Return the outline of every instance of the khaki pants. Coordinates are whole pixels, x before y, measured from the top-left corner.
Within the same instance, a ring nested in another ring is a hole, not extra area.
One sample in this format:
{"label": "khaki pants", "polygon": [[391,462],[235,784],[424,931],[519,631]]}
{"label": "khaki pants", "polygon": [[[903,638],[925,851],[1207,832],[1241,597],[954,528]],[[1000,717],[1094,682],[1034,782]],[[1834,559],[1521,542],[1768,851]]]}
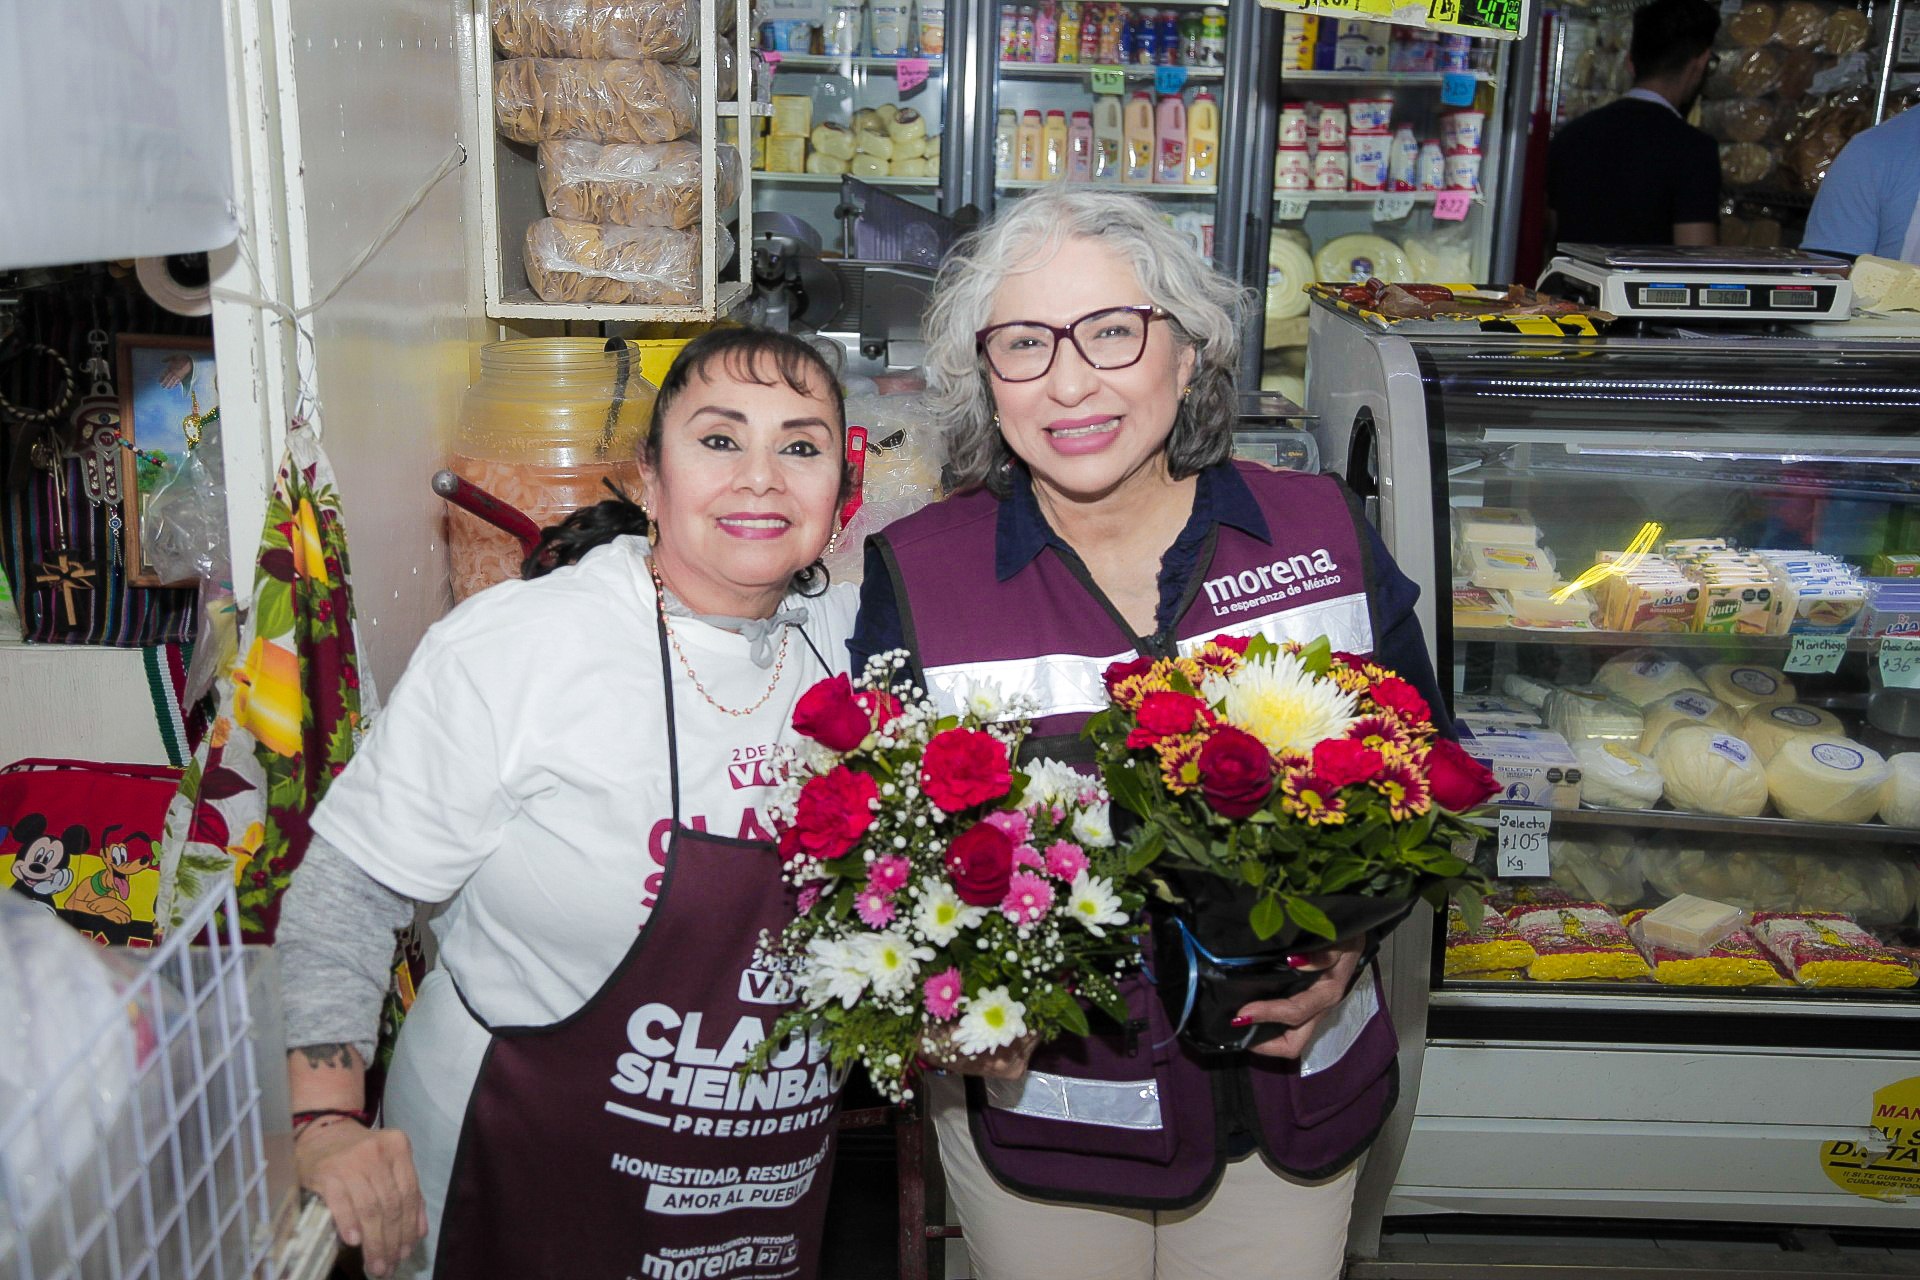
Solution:
{"label": "khaki pants", "polygon": [[1274,1171],[1257,1152],[1229,1165],[1207,1199],[1185,1210],[1160,1212],[1070,1205],[1027,1197],[1003,1188],[982,1165],[968,1129],[963,1089],[958,1078],[930,1076],[925,1078],[949,1194],[957,1212],[976,1280],[1339,1280],[1358,1165],[1322,1181],[1303,1182]]}

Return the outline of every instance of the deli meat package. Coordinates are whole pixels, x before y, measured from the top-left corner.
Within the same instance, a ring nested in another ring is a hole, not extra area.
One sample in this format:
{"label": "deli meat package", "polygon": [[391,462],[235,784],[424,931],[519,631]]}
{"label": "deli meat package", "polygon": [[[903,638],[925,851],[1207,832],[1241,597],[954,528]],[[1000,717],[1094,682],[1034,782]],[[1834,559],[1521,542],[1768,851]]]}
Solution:
{"label": "deli meat package", "polygon": [[1849,916],[1839,912],[1809,911],[1801,912],[1759,912],[1752,918],[1753,935],[1787,974],[1805,987],[1903,988],[1916,985],[1916,973],[1901,957],[1883,946]]}
{"label": "deli meat package", "polygon": [[1569,902],[1518,908],[1508,916],[1513,930],[1536,950],[1537,958],[1528,968],[1529,976],[1540,981],[1605,980],[1635,980],[1649,977],[1650,971],[1621,921],[1605,905],[1595,902]]}

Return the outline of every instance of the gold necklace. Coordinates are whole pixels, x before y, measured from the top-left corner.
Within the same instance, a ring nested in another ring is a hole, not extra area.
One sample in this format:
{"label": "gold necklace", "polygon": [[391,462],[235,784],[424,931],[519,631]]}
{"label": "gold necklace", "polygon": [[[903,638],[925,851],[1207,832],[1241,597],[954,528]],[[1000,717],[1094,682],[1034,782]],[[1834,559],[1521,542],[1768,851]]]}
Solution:
{"label": "gold necklace", "polygon": [[738,718],[750,716],[764,707],[779,686],[789,646],[791,627],[783,627],[780,644],[769,686],[756,702],[747,708],[735,709],[722,704],[705,689],[693,666],[681,648],[665,609],[665,586],[652,556],[646,557],[651,578],[656,588],[656,603],[660,611],[664,631],[676,660],[703,699],[711,706],[725,714]]}

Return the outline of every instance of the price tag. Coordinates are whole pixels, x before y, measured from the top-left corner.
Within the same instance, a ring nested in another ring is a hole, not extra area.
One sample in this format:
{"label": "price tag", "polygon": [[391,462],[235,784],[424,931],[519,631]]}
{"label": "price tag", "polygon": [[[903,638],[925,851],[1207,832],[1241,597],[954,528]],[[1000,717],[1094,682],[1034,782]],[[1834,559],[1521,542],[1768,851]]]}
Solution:
{"label": "price tag", "polygon": [[1378,222],[1397,221],[1408,216],[1414,206],[1414,197],[1409,194],[1390,194],[1377,197],[1373,209],[1372,220]]}
{"label": "price tag", "polygon": [[1162,65],[1155,68],[1155,93],[1162,96],[1180,93],[1187,83],[1189,72],[1187,67],[1179,65]]}
{"label": "price tag", "polygon": [[896,74],[898,93],[905,94],[917,88],[927,80],[931,64],[926,59],[914,57],[900,59],[896,66]]}
{"label": "price tag", "polygon": [[1095,67],[1090,70],[1091,88],[1093,93],[1119,95],[1125,93],[1125,71],[1118,67]]}
{"label": "price tag", "polygon": [[1541,808],[1502,808],[1498,815],[1498,844],[1496,856],[1496,875],[1500,877],[1544,877],[1551,874],[1549,835],[1553,810]]}
{"label": "price tag", "polygon": [[1472,106],[1477,89],[1477,81],[1470,73],[1448,72],[1443,74],[1441,90],[1441,99],[1443,104],[1462,107]]}
{"label": "price tag", "polygon": [[1473,193],[1465,190],[1449,190],[1438,193],[1435,200],[1434,213],[1435,220],[1456,221],[1464,220],[1471,206]]}
{"label": "price tag", "polygon": [[1815,635],[1800,634],[1792,636],[1790,652],[1782,669],[1788,673],[1830,673],[1836,671],[1847,650],[1847,637],[1843,635]]}
{"label": "price tag", "polygon": [[1305,197],[1275,195],[1273,203],[1273,219],[1279,221],[1298,221],[1304,217],[1309,207],[1309,202]]}
{"label": "price tag", "polygon": [[1920,688],[1920,636],[1911,635],[1889,636],[1881,638],[1878,662],[1883,684],[1890,688]]}
{"label": "price tag", "polygon": [[758,56],[762,58],[770,69],[777,72],[784,57],[783,52],[768,50],[760,52]]}

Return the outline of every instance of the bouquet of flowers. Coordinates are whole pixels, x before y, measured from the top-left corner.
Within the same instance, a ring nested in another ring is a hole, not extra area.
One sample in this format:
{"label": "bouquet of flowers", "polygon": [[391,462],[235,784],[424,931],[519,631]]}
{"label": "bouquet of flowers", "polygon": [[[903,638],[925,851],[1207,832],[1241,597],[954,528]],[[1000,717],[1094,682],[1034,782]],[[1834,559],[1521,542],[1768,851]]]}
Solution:
{"label": "bouquet of flowers", "polygon": [[872,658],[857,685],[842,675],[815,684],[796,706],[793,725],[808,741],[791,761],[773,809],[786,876],[799,890],[797,919],[779,937],[765,941],[759,963],[791,977],[800,998],[746,1065],[759,1070],[787,1035],[818,1020],[834,1067],[863,1062],[878,1089],[897,1101],[912,1096],[908,1078],[922,1057],[992,1053],[1027,1035],[1041,1039],[1089,1030],[1082,1000],[1125,1020],[1115,976],[1136,961],[1140,893],[1122,883],[1125,867],[1111,831],[1108,797],[1099,782],[1052,760],[1014,768],[1030,707],[1004,703],[990,687],[972,689],[964,716],[943,718],[920,690],[887,691],[906,658],[894,652]]}
{"label": "bouquet of flowers", "polygon": [[1281,1030],[1229,1031],[1230,1020],[1248,1000],[1284,998],[1313,978],[1293,973],[1285,957],[1399,923],[1421,896],[1438,905],[1457,890],[1474,906],[1487,881],[1469,862],[1478,831],[1457,815],[1498,791],[1490,773],[1454,743],[1436,735],[1429,706],[1410,684],[1364,658],[1332,651],[1324,637],[1306,646],[1221,636],[1185,657],[1117,663],[1104,673],[1111,704],[1087,724],[1112,798],[1130,816],[1125,866],[1153,892],[1155,972],[1170,1013],[1200,1048],[1238,1049]]}

